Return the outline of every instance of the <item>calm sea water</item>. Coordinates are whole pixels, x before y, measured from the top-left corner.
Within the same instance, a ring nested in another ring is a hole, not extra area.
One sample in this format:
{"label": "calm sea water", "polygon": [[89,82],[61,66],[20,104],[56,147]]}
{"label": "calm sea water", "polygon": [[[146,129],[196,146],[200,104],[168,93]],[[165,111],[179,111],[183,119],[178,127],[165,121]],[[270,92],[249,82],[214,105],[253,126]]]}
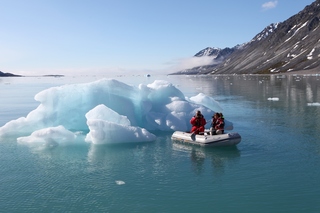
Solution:
{"label": "calm sea water", "polygon": [[[211,96],[221,104],[225,117],[234,123],[234,130],[240,133],[242,137],[241,143],[234,147],[222,148],[204,148],[173,143],[170,138],[172,133],[164,132],[157,133],[158,138],[155,142],[115,145],[93,145],[85,143],[46,150],[39,150],[17,144],[14,139],[7,138],[0,141],[0,212],[255,212],[298,212],[320,212],[320,105],[320,76],[221,76],[217,77],[171,76],[152,76],[148,78],[136,76],[124,76],[116,78],[126,83],[134,85],[151,83],[156,79],[164,79],[173,83],[187,96],[192,96],[201,92]],[[11,120],[26,115],[38,105],[32,98],[36,93],[46,88],[57,85],[93,81],[100,77],[54,78],[0,78],[0,126]]]}

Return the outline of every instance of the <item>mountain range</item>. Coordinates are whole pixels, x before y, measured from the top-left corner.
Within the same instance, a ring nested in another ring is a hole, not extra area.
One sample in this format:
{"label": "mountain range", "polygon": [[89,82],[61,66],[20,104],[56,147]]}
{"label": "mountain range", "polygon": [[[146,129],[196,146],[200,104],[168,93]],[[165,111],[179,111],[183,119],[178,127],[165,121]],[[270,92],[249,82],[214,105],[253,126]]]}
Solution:
{"label": "mountain range", "polygon": [[320,72],[320,0],[316,0],[311,4],[307,6],[301,11],[283,22],[277,23],[272,23],[259,33],[249,42],[230,48],[216,48],[208,47],[195,54],[194,57],[212,56],[212,64],[179,71],[172,74],[270,74],[281,73],[300,72],[304,71],[311,72]]}

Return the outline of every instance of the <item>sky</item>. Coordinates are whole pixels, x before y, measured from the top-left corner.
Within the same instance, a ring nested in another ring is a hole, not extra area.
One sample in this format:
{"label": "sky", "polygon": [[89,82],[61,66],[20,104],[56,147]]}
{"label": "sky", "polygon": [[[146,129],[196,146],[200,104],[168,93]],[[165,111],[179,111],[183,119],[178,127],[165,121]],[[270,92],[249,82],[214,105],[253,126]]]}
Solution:
{"label": "sky", "polygon": [[158,1],[152,0],[11,0],[0,0],[0,71],[24,75],[58,74],[62,75],[107,74],[169,73],[196,66],[211,63],[209,58],[196,59],[193,57],[196,53],[207,47],[225,48],[248,42],[257,34],[270,24],[284,21],[310,5],[315,0],[241,0],[237,1],[227,0],[164,0]]}

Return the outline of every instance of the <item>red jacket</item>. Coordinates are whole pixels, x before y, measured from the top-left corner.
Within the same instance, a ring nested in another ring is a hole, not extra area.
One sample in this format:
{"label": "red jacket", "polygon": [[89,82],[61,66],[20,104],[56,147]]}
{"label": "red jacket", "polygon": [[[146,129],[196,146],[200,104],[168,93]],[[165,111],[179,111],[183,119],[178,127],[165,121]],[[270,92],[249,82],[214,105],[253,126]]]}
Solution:
{"label": "red jacket", "polygon": [[195,116],[191,118],[190,123],[193,125],[191,126],[195,126],[199,128],[200,127],[204,127],[206,125],[206,121],[203,116],[203,115],[199,118],[195,117]]}
{"label": "red jacket", "polygon": [[212,127],[217,130],[223,130],[224,128],[224,120],[223,118],[219,118],[217,119],[213,119],[211,124],[211,128]]}

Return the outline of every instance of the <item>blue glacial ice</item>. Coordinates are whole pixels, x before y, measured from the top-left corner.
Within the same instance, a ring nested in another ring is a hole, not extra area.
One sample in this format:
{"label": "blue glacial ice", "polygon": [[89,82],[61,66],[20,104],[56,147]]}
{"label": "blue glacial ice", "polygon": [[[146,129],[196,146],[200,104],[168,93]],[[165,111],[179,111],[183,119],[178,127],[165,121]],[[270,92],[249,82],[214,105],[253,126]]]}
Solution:
{"label": "blue glacial ice", "polygon": [[[147,85],[141,84],[137,87],[129,85],[114,79],[102,79],[91,83],[73,84],[54,87],[42,91],[35,95],[35,100],[40,103],[37,108],[32,111],[25,117],[21,117],[15,120],[10,121],[0,128],[0,137],[16,137],[19,143],[34,143],[57,142],[58,144],[65,141],[74,141],[80,132],[85,135],[85,141],[96,144],[134,142],[144,142],[156,140],[156,131],[188,131],[191,127],[189,122],[196,110],[200,110],[207,119],[211,118],[215,110],[221,110],[221,106],[214,99],[203,94],[188,98],[182,92],[169,82],[161,80],[157,80],[152,83]],[[232,129],[232,122],[226,121],[227,128]],[[208,119],[207,128],[211,124]]]}

